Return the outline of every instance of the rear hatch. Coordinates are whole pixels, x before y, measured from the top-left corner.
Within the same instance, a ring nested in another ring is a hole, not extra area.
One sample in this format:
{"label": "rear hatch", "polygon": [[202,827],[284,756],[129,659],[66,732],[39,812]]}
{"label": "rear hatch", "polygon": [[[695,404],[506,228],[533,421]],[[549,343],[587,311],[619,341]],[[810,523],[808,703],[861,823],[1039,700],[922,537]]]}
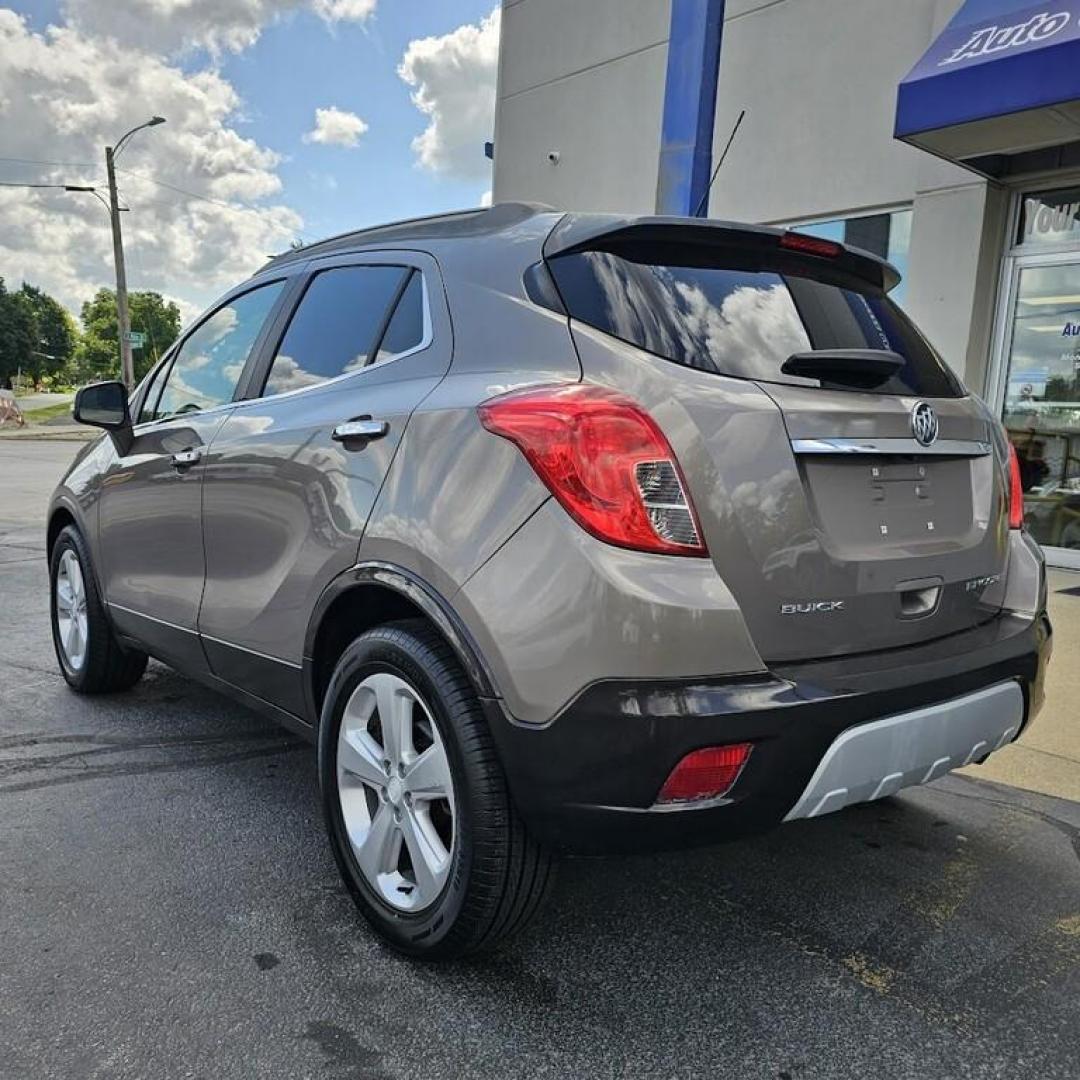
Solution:
{"label": "rear hatch", "polygon": [[1007,548],[1006,488],[988,413],[962,386],[886,292],[897,280],[894,269],[871,256],[835,244],[769,230],[659,218],[616,223],[567,218],[548,241],[547,265],[570,318],[586,379],[610,384],[635,395],[659,419],[679,457],[712,560],[738,601],[760,652],[767,661],[799,660],[891,648],[955,633],[992,618],[1001,608]]}

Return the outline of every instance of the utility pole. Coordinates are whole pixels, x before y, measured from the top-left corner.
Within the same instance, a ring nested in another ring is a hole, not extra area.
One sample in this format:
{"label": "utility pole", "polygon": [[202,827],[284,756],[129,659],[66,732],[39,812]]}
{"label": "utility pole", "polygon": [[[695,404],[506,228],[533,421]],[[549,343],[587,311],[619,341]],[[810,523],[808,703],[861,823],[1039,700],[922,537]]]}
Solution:
{"label": "utility pole", "polygon": [[118,198],[115,173],[115,160],[130,137],[142,129],[165,123],[165,117],[153,116],[150,120],[130,130],[113,146],[106,146],[106,163],[109,192],[109,208],[112,232],[116,279],[116,291],[119,339],[121,354],[121,379],[129,391],[134,388],[134,368],[130,336],[130,320]]}
{"label": "utility pole", "polygon": [[130,392],[134,386],[134,367],[131,343],[129,339],[130,323],[126,277],[122,240],[120,214],[114,164],[114,148],[108,145],[105,152],[109,193],[109,207],[112,233],[116,280],[116,294],[121,365],[121,380]]}

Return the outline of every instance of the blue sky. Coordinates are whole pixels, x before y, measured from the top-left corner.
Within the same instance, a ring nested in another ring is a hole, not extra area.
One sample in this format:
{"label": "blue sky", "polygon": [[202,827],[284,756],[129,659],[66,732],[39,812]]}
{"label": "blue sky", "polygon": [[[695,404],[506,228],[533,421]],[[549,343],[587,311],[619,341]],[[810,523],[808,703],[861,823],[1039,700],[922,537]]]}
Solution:
{"label": "blue sky", "polygon": [[[476,22],[491,10],[491,0],[444,0],[438,3],[416,0],[388,0],[365,27],[346,24],[329,31],[316,16],[301,11],[267,30],[252,49],[224,60],[222,72],[244,97],[250,114],[243,131],[286,157],[278,172],[286,186],[284,199],[305,217],[306,231],[325,236],[356,226],[475,204],[491,184],[462,181],[417,168],[410,141],[426,127],[426,120],[410,101],[409,87],[396,75],[397,66],[410,40],[420,36],[444,35],[465,22]],[[328,104],[356,113],[370,125],[355,148],[302,143],[300,136],[312,126],[314,109]],[[482,144],[476,147],[477,158],[482,158]]]}
{"label": "blue sky", "polygon": [[130,287],[156,290],[177,301],[186,320],[296,239],[306,242],[371,224],[479,204],[492,186],[482,144],[492,137],[499,27],[497,0],[51,0],[0,0],[0,182],[0,273],[11,284],[27,280],[53,294],[74,312],[101,287],[112,285],[112,250],[107,218],[93,196],[66,193],[63,185],[92,185],[103,192],[103,147],[156,112],[169,122],[132,139],[120,163],[120,196],[130,211],[122,217]]}
{"label": "blue sky", "polygon": [[[303,215],[305,240],[388,220],[477,204],[491,182],[464,180],[418,168],[410,142],[428,123],[410,100],[410,89],[396,71],[409,42],[419,37],[445,35],[464,23],[476,23],[493,9],[494,0],[382,0],[373,17],[362,25],[346,22],[330,26],[308,10],[296,10],[263,28],[256,44],[238,53],[223,53],[215,66],[243,97],[244,109],[236,130],[283,156],[277,172],[285,187],[279,199]],[[301,136],[313,127],[315,108],[333,106],[358,114],[370,126],[354,147],[305,143]],[[63,19],[59,3],[17,0],[10,6],[27,17],[37,32]],[[177,61],[192,71],[205,66],[207,53],[200,50]],[[482,142],[475,153],[482,158]]]}

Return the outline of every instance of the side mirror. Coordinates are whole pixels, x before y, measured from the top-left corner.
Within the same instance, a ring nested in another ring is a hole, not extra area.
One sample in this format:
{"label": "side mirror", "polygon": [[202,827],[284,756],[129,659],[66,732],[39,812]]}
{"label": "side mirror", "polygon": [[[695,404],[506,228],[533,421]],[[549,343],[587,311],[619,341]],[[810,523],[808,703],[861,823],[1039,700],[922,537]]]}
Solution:
{"label": "side mirror", "polygon": [[102,428],[109,432],[119,453],[124,455],[129,450],[132,440],[132,424],[130,416],[127,390],[123,383],[118,381],[107,381],[87,386],[77,392],[73,408],[73,417],[77,422]]}

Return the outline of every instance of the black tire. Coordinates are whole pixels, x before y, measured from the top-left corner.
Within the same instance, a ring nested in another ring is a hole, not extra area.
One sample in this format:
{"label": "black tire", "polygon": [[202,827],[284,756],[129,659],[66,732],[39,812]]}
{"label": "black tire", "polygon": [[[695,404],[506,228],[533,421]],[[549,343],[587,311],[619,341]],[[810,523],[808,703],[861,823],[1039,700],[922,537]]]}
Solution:
{"label": "black tire", "polygon": [[[423,959],[446,960],[490,950],[524,927],[545,898],[552,875],[552,858],[528,835],[512,803],[500,761],[475,692],[448,645],[427,623],[418,619],[393,623],[367,631],[345,650],[331,678],[321,715],[319,738],[319,771],[324,813],[334,857],[358,908],[373,928],[397,951]],[[376,672],[388,672],[407,682],[419,695],[437,725],[450,767],[455,805],[455,835],[448,878],[436,900],[417,912],[401,912],[386,901],[361,872],[346,832],[339,792],[337,759],[338,737],[346,704],[361,682]]]}
{"label": "black tire", "polygon": [[[120,645],[111,627],[100,596],[87,544],[76,527],[69,525],[61,531],[55,542],[50,555],[50,619],[54,648],[62,674],[71,688],[82,694],[99,694],[128,690],[140,679],[147,665],[147,654]],[[67,552],[71,552],[79,565],[84,590],[87,633],[84,657],[76,667],[69,659],[61,642],[59,627],[56,583],[62,560]]]}

